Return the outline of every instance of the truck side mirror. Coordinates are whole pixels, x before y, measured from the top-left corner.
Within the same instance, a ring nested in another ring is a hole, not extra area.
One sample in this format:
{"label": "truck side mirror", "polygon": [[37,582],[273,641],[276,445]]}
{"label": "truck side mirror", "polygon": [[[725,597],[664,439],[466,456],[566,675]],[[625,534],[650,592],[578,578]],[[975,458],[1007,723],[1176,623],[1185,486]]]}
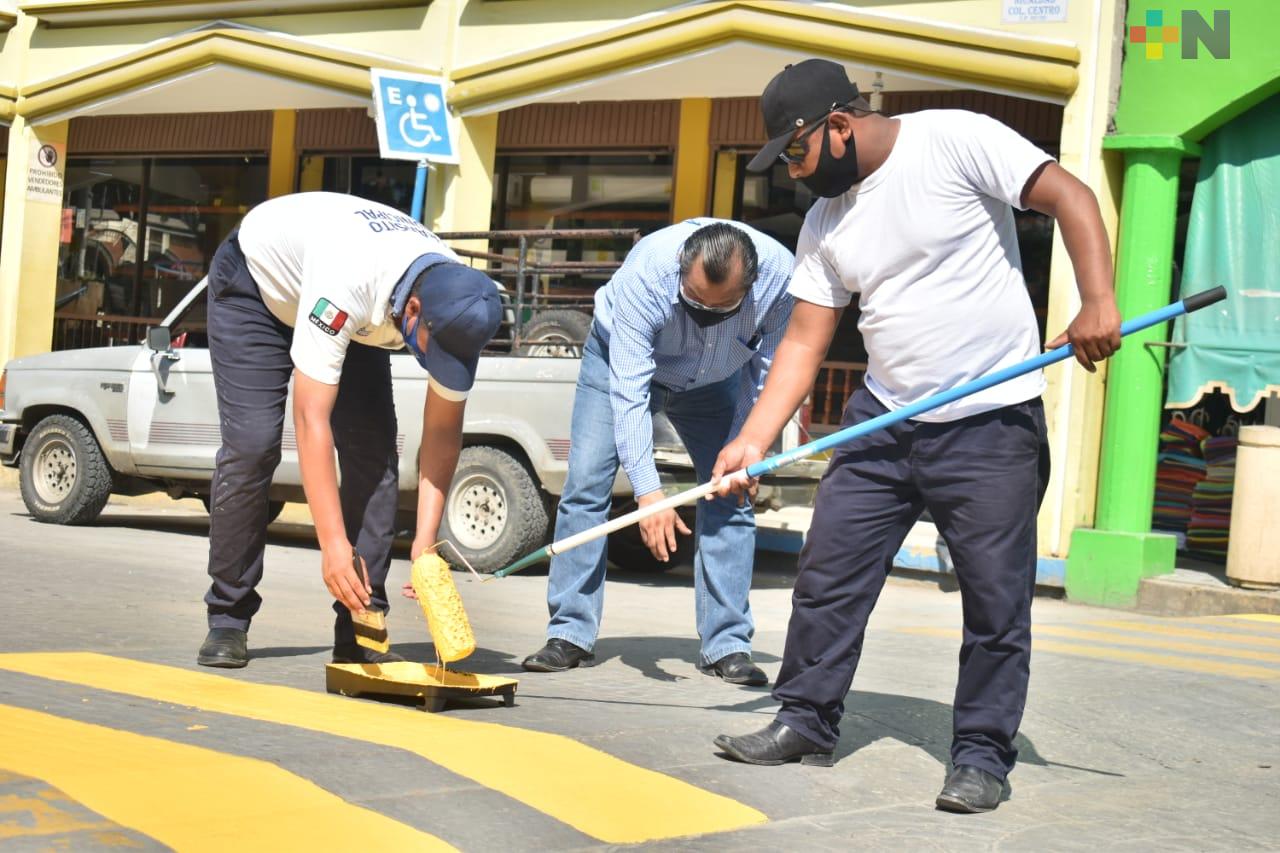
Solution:
{"label": "truck side mirror", "polygon": [[154,326],[147,329],[147,345],[150,350],[157,352],[167,352],[171,347],[170,329],[166,326]]}

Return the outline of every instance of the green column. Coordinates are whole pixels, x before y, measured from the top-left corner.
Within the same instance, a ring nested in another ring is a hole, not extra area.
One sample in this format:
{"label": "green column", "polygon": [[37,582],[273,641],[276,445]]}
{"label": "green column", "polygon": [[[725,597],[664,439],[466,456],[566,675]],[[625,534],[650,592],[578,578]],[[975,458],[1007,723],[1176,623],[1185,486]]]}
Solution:
{"label": "green column", "polygon": [[[1163,387],[1164,348],[1144,346],[1148,341],[1167,342],[1169,329],[1162,325],[1128,336],[1108,366],[1095,528],[1073,530],[1065,580],[1068,595],[1075,601],[1113,606],[1129,606],[1135,602],[1141,578],[1173,571],[1177,543],[1173,536],[1151,533]],[[1109,137],[1103,146],[1125,151],[1125,167],[1116,270],[1117,300],[1122,316],[1129,319],[1169,303],[1180,163],[1192,146],[1175,137]]]}

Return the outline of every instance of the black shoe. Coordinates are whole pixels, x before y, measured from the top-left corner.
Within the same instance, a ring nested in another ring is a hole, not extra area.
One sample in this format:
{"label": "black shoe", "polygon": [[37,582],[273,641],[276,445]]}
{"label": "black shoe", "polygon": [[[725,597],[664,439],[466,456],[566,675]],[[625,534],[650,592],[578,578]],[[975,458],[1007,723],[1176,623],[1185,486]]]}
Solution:
{"label": "black shoe", "polygon": [[333,652],[333,663],[355,664],[384,664],[405,661],[403,657],[393,652],[378,652],[353,643],[347,644],[335,644]]}
{"label": "black shoe", "polygon": [[211,628],[198,653],[197,661],[199,665],[224,668],[242,668],[248,664],[247,641],[247,631],[233,628]]}
{"label": "black shoe", "polygon": [[526,658],[522,664],[524,670],[534,672],[561,672],[576,667],[590,667],[595,665],[596,659],[592,653],[560,638],[552,638],[539,650]]}
{"label": "black shoe", "polygon": [[760,731],[737,737],[720,735],[715,738],[715,745],[725,752],[732,759],[746,763],[758,765],[779,765],[798,760],[802,765],[829,767],[833,766],[833,753],[819,746],[785,725],[775,721]]}
{"label": "black shoe", "polygon": [[951,772],[936,800],[936,807],[941,810],[960,813],[978,813],[992,811],[998,806],[1003,790],[1003,782],[991,773],[971,765],[959,765]]}
{"label": "black shoe", "polygon": [[760,668],[753,663],[750,656],[745,653],[739,652],[729,654],[712,664],[700,667],[703,672],[712,675],[716,675],[728,683],[753,686],[764,686],[768,684],[768,677]]}

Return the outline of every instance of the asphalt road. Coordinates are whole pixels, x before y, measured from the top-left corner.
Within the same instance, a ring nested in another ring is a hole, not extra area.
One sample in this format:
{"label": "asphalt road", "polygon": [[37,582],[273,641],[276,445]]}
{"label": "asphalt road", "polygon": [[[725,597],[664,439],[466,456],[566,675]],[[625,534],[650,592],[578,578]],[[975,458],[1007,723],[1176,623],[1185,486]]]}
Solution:
{"label": "asphalt road", "polygon": [[[712,738],[762,727],[775,708],[767,691],[729,686],[698,672],[689,571],[657,576],[616,571],[608,584],[599,667],[553,675],[523,673],[518,661],[542,643],[546,575],[524,574],[484,585],[455,574],[481,647],[464,668],[519,680],[515,707],[487,701],[428,714],[408,705],[330,695],[324,692],[332,613],[305,530],[275,527],[261,591],[266,601],[249,636],[254,659],[245,671],[211,671],[193,664],[203,633],[207,521],[191,505],[110,507],[97,525],[80,528],[45,527],[28,519],[16,491],[0,489],[0,580],[6,600],[0,627],[0,843],[5,849],[206,848],[584,849],[631,843],[681,850],[887,849],[1228,850],[1275,848],[1280,834],[1280,624],[1276,618],[1159,619],[1038,598],[1031,693],[1007,800],[991,815],[957,816],[933,810],[946,767],[960,618],[959,594],[929,581],[890,581],[868,630],[864,663],[849,697],[835,768],[743,766],[717,756]],[[757,568],[756,656],[771,677],[777,673],[789,610],[790,560],[772,557]],[[415,604],[404,601],[389,616],[392,641],[410,660],[433,661],[427,629]],[[391,579],[404,580],[408,562],[398,559]]]}

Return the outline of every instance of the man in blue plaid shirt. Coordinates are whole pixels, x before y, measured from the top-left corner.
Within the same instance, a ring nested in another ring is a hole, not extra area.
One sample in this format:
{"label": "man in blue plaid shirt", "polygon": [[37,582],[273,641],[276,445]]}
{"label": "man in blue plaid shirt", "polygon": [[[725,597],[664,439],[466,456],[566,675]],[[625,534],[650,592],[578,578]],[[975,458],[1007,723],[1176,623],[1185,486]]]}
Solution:
{"label": "man in blue plaid shirt", "polygon": [[[775,240],[742,224],[710,219],[692,219],[660,230],[638,242],[614,277],[596,293],[594,322],[583,353],[572,418],[568,476],[556,516],[556,541],[605,522],[610,512],[612,484],[621,465],[642,508],[664,498],[654,460],[652,414],[665,411],[686,446],[700,481],[709,479],[719,449],[738,432],[759,395],[791,311],[792,299],[787,293],[794,257]],[[698,502],[695,560],[696,614],[703,670],[734,684],[766,685],[767,677],[750,659],[753,622],[748,601],[756,542],[751,503],[731,497]],[[547,645],[523,661],[526,671],[548,672],[592,665],[601,616],[606,568],[606,539],[600,538],[552,559],[548,588],[549,623]],[[677,535],[692,533],[672,509],[641,522],[641,537],[657,559],[666,562],[677,549]]]}

